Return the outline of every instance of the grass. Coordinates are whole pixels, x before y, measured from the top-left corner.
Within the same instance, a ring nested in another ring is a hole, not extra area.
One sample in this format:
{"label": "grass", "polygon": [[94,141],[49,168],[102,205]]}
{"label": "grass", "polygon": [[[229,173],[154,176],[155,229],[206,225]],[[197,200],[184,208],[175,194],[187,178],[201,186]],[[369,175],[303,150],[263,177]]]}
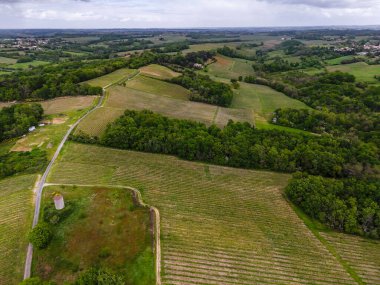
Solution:
{"label": "grass", "polygon": [[44,189],[42,203],[43,209],[49,208],[54,212],[54,204],[52,200],[53,193],[59,192],[64,196],[66,207],[72,207],[72,211],[67,218],[52,226],[54,234],[52,242],[47,249],[36,251],[34,255],[34,266],[33,275],[62,284],[68,281],[74,281],[80,273],[93,266],[99,265],[127,277],[129,284],[154,284],[154,265],[152,247],[153,238],[150,232],[150,213],[148,208],[139,207],[134,204],[131,190],[100,187],[50,186]]}
{"label": "grass", "polygon": [[44,114],[48,115],[64,113],[72,111],[86,109],[93,105],[94,101],[97,97],[98,96],[77,96],[73,97],[60,97],[50,100],[40,102],[44,110]]}
{"label": "grass", "polygon": [[185,54],[192,52],[205,51],[209,51],[224,47],[224,46],[233,47],[238,46],[236,45],[242,44],[239,42],[231,42],[227,43],[210,43],[194,44],[189,46],[189,49],[188,49],[181,51]]}
{"label": "grass", "polygon": [[49,62],[44,61],[40,61],[36,60],[35,61],[23,63],[16,63],[8,66],[9,68],[20,69],[26,69],[30,67],[30,66],[35,67],[49,64]]}
{"label": "grass", "polygon": [[130,69],[124,68],[115,71],[106,75],[87,81],[83,82],[93,86],[95,86],[104,87],[112,83],[114,83],[122,80],[134,74],[137,71]]}
{"label": "grass", "polygon": [[246,60],[239,59],[235,59],[219,55],[216,56],[217,62],[214,63],[208,66],[208,73],[217,77],[221,77],[229,79],[238,79],[239,76],[246,76],[254,74],[254,70],[252,66],[253,62]]}
{"label": "grass", "polygon": [[237,108],[245,108],[254,110],[255,116],[256,126],[259,128],[279,128],[284,130],[288,130],[291,128],[284,128],[279,126],[275,126],[268,123],[268,121],[271,117],[274,111],[279,108],[293,108],[297,109],[304,108],[308,109],[309,107],[303,103],[297,100],[291,98],[266,86],[253,84],[240,83],[240,87],[235,93],[234,98],[232,103],[232,107]]}
{"label": "grass", "polygon": [[354,58],[364,58],[360,56],[348,55],[347,56],[343,56],[336,58],[328,60],[325,62],[329,65],[340,65],[343,60],[350,60]]}
{"label": "grass", "polygon": [[380,82],[373,77],[376,75],[380,76],[380,65],[369,65],[366,63],[362,62],[358,62],[358,63],[347,64],[343,65],[327,66],[327,70],[331,72],[334,71],[338,71],[347,72],[355,76],[356,77],[356,81],[362,81],[371,83],[375,83],[379,84]]}
{"label": "grass", "polygon": [[141,91],[171,98],[183,100],[187,100],[189,96],[190,91],[186,89],[179,85],[174,84],[141,75],[137,75],[133,80],[128,81],[126,86],[129,88]]}
{"label": "grass", "polygon": [[70,143],[64,150],[63,155],[55,166],[47,182],[56,183],[119,185],[131,186],[140,189],[146,202],[158,208],[161,214],[162,274],[163,284],[311,284],[357,284],[345,269],[304,224],[283,197],[282,189],[286,186],[290,175],[259,171],[236,169],[185,161],[169,156],[141,153]]}
{"label": "grass", "polygon": [[18,284],[22,280],[27,246],[28,242],[26,235],[32,223],[33,207],[33,194],[32,189],[36,179],[36,175],[25,175],[21,176],[15,176],[11,178],[0,180],[0,253],[0,285]]}
{"label": "grass", "polygon": [[140,68],[141,73],[146,76],[155,78],[160,79],[172,79],[172,78],[180,76],[180,73],[175,72],[168,68],[167,67],[155,64],[153,64]]}
{"label": "grass", "polygon": [[12,58],[2,57],[0,55],[0,64],[14,64],[18,61],[17,60]]}
{"label": "grass", "polygon": [[247,109],[236,109],[219,107],[212,105],[162,96],[120,86],[113,86],[109,91],[109,95],[104,107],[96,110],[85,119],[77,128],[77,132],[82,131],[93,136],[100,136],[104,131],[109,123],[121,116],[126,109],[133,110],[142,110],[147,109],[152,111],[172,118],[185,119],[201,122],[207,125],[215,124],[222,127],[227,124],[229,119],[245,122],[253,123],[253,114],[251,110]]}

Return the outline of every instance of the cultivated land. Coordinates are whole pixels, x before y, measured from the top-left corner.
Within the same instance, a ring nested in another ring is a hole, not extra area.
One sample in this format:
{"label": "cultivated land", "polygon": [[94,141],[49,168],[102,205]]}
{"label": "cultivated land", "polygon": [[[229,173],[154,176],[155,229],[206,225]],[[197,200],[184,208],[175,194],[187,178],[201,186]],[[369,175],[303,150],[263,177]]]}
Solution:
{"label": "cultivated land", "polygon": [[326,67],[328,71],[332,72],[333,71],[338,71],[347,72],[355,76],[356,77],[356,81],[360,81],[379,84],[379,81],[374,78],[375,75],[380,75],[380,65],[369,65],[363,62],[359,62],[357,63],[348,64],[342,65],[328,66]]}
{"label": "cultivated land", "polygon": [[219,77],[231,79],[238,79],[239,76],[244,76],[253,75],[254,71],[252,67],[253,62],[247,60],[231,58],[219,55],[214,58],[218,61],[208,66],[208,72],[212,75]]}
{"label": "cultivated land", "polygon": [[17,60],[12,58],[2,57],[0,55],[0,64],[14,64],[18,61]]}
{"label": "cultivated land", "polygon": [[22,175],[0,180],[0,253],[0,285],[18,284],[22,280],[25,260],[26,249],[28,242],[26,235],[30,228],[32,222],[33,206],[33,187],[36,181],[37,175]]}
{"label": "cultivated land", "polygon": [[149,209],[138,206],[134,204],[131,190],[100,187],[80,187],[50,186],[44,189],[42,204],[42,208],[46,207],[54,209],[52,198],[53,193],[58,192],[64,196],[66,207],[72,207],[73,211],[68,217],[61,222],[53,226],[54,232],[53,240],[46,250],[36,250],[34,256],[34,270],[33,275],[62,284],[68,281],[74,281],[79,274],[92,266],[99,265],[115,271],[128,277],[128,284],[136,284],[153,285],[155,280],[152,248],[153,240],[151,229],[150,213]]}
{"label": "cultivated land", "polygon": [[64,113],[76,110],[79,110],[88,108],[92,105],[94,104],[94,100],[98,97],[96,96],[77,96],[75,97],[61,97],[46,101],[44,101],[40,102],[44,110],[44,114],[48,115]]}
{"label": "cultivated land", "polygon": [[48,179],[49,183],[120,185],[130,186],[140,189],[146,202],[157,207],[161,215],[162,256],[163,284],[327,284],[357,284],[342,265],[313,234],[298,217],[283,197],[282,189],[286,186],[289,175],[268,172],[236,169],[183,161],[173,157],[104,148],[100,147],[70,143],[65,149],[62,156]]}
{"label": "cultivated land", "polygon": [[189,96],[190,91],[183,87],[179,85],[174,84],[159,80],[148,77],[141,75],[137,75],[134,79],[127,82],[126,86],[129,88],[149,93],[156,94],[167,97],[176,99],[187,100]]}
{"label": "cultivated land", "polygon": [[155,64],[153,64],[140,68],[141,74],[145,75],[146,76],[155,78],[160,79],[172,79],[172,78],[180,76],[182,74],[173,71],[167,67]]}
{"label": "cultivated land", "polygon": [[123,68],[124,69],[120,69],[108,74],[91,80],[84,82],[92,86],[106,87],[108,84],[116,82],[121,81],[133,75],[136,71],[131,69]]}

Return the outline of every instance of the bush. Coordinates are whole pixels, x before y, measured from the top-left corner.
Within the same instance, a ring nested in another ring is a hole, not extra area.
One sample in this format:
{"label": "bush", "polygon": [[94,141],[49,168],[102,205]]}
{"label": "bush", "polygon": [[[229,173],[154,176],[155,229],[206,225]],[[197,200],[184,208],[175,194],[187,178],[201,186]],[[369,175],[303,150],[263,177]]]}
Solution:
{"label": "bush", "polygon": [[43,249],[47,247],[49,244],[52,238],[52,232],[48,224],[44,223],[39,223],[30,231],[29,236],[29,240],[33,245],[35,247],[39,249]]}
{"label": "bush", "polygon": [[120,276],[112,273],[107,270],[99,268],[90,268],[90,269],[84,272],[77,280],[74,284],[75,285],[124,285],[125,283],[123,277]]}
{"label": "bush", "polygon": [[56,283],[49,281],[43,281],[38,277],[31,277],[33,278],[29,278],[22,281],[19,285],[53,285]]}

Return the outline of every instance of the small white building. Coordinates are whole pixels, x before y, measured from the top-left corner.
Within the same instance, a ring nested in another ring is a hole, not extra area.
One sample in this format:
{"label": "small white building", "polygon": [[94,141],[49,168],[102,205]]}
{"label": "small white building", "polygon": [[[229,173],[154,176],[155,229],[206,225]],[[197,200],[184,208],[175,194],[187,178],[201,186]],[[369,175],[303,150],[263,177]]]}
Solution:
{"label": "small white building", "polygon": [[64,202],[63,196],[61,194],[57,193],[53,196],[53,198],[56,210],[60,210],[64,208],[65,207]]}
{"label": "small white building", "polygon": [[29,127],[28,131],[29,129],[29,132],[32,132],[36,130],[36,127],[34,126],[30,126],[32,127]]}

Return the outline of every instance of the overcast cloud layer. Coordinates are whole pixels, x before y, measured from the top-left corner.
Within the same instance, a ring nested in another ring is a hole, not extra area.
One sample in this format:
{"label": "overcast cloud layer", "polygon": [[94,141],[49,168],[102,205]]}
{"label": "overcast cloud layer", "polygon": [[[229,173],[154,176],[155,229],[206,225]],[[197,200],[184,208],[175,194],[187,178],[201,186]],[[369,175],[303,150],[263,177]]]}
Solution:
{"label": "overcast cloud layer", "polygon": [[310,26],[333,25],[380,25],[380,0],[149,0],[111,0],[107,1],[93,0],[0,0],[0,28],[4,29],[13,28],[177,28],[200,27],[252,27],[275,26]]}

